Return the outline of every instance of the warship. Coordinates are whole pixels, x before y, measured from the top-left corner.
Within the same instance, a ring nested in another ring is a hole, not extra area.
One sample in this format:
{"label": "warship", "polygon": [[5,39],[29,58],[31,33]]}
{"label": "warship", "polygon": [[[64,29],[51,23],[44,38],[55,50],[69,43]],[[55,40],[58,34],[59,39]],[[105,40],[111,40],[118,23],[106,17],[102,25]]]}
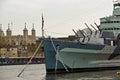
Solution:
{"label": "warship", "polygon": [[[72,31],[75,33],[76,37],[75,41],[66,41],[58,40],[51,38],[44,39],[43,43],[43,47],[44,51],[45,61],[46,73],[60,73],[67,72],[65,73],[74,72],[92,71],[107,70],[120,69],[120,2],[118,1],[114,1],[113,6],[113,13],[111,16],[100,18],[100,25],[97,25],[95,22],[96,28],[96,30],[91,30],[89,26],[86,24],[85,24],[88,28],[90,32],[90,35],[86,34],[83,30],[79,30],[79,33],[74,30]],[[95,26],[90,25],[93,27]],[[80,36],[81,35],[83,36]]]}

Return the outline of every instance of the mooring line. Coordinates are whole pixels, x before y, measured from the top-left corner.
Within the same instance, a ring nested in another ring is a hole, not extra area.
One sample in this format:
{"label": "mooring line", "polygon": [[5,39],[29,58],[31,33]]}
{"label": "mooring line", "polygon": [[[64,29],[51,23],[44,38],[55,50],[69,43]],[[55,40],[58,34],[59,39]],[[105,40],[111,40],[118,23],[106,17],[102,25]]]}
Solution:
{"label": "mooring line", "polygon": [[[51,42],[54,49],[56,53],[56,57],[58,55],[59,58],[63,66],[68,73],[69,71],[65,65],[64,64],[60,56],[58,51],[55,47],[55,46],[51,37],[50,38]],[[57,69],[57,64],[58,60],[57,62],[58,59],[56,58],[55,71],[56,73]]]}
{"label": "mooring line", "polygon": [[24,71],[25,69],[29,64],[33,58],[36,54],[42,44],[43,41],[41,41],[41,42],[37,48],[34,53],[25,66],[17,76],[17,77],[21,77],[20,76]]}

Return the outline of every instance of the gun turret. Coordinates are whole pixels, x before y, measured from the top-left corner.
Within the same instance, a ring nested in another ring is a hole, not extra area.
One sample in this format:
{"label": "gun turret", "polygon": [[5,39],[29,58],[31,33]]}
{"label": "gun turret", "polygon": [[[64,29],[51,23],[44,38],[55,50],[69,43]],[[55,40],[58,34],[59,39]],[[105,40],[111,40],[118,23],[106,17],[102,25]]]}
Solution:
{"label": "gun turret", "polygon": [[79,30],[82,35],[83,35],[83,39],[81,43],[80,40],[80,38],[78,34],[79,33],[76,33],[74,29],[72,29],[75,34],[77,37],[77,41],[82,44],[87,44],[83,42],[85,42],[85,37],[86,37],[82,31],[83,30]]}

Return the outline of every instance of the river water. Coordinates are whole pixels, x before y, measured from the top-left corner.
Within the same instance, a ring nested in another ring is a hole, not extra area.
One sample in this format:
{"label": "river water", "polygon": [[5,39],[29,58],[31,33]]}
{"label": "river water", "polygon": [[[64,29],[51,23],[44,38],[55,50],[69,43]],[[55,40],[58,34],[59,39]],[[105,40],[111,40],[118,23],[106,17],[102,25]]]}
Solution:
{"label": "river water", "polygon": [[0,66],[0,80],[120,80],[120,75],[117,75],[116,72],[119,71],[120,71],[120,70],[112,70],[106,71],[90,72],[74,73],[70,73],[58,74],[46,75],[45,69],[45,65],[43,64],[34,64],[32,65],[28,65],[25,69],[21,75],[22,76],[17,77],[18,75],[25,66],[23,65],[18,65]]}

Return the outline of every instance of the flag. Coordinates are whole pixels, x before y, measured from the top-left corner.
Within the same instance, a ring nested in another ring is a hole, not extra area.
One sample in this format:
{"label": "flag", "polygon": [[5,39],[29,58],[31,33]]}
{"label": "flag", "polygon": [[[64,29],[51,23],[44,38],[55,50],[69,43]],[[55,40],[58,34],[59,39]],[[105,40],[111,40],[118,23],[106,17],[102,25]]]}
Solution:
{"label": "flag", "polygon": [[44,18],[42,13],[42,29],[43,31],[44,23]]}

